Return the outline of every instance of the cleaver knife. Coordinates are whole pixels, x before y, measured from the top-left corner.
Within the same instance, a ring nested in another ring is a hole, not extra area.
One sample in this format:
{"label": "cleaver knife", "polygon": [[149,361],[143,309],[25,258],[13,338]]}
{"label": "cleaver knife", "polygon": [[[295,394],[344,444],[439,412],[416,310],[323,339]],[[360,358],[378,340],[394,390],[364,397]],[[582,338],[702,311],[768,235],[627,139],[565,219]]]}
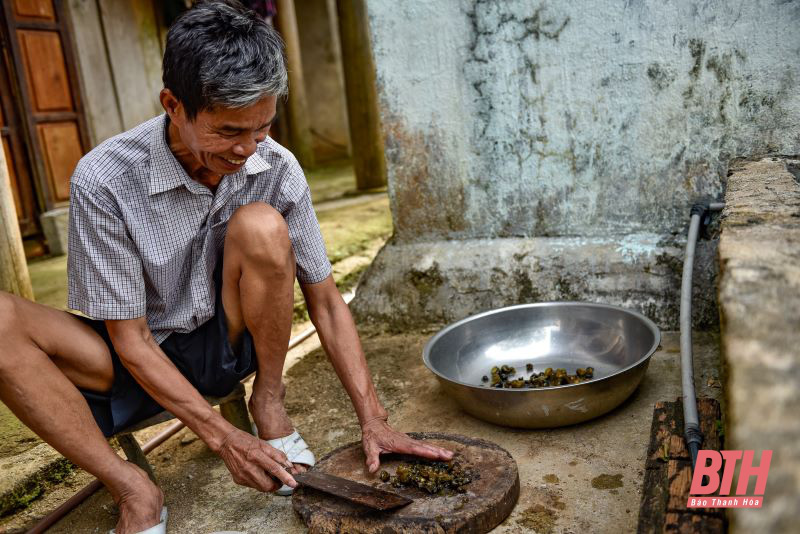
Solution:
{"label": "cleaver knife", "polygon": [[300,474],[292,475],[299,484],[360,504],[379,510],[388,510],[407,505],[414,501],[399,494],[372,487],[358,482],[316,471],[308,471]]}

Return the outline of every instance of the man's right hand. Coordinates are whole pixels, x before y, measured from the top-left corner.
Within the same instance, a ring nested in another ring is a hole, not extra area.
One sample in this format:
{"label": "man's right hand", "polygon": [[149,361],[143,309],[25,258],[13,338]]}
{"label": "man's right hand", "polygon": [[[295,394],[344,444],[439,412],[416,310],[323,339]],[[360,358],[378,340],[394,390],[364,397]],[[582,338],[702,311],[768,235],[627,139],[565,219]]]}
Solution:
{"label": "man's right hand", "polygon": [[228,434],[217,451],[237,484],[250,487],[265,492],[271,492],[275,491],[285,484],[293,488],[298,484],[288,471],[292,466],[285,454],[256,437],[239,429],[235,429]]}

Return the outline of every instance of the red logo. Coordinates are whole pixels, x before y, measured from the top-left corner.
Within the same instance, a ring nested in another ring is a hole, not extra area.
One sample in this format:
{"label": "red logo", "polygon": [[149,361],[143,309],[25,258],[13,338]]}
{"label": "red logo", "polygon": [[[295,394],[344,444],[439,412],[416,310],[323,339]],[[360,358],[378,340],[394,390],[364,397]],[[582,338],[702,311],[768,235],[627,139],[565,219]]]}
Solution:
{"label": "red logo", "polygon": [[[692,480],[687,507],[694,508],[700,507],[705,508],[715,507],[734,508],[760,508],[763,502],[772,454],[772,450],[762,450],[759,466],[753,466],[754,450],[724,450],[719,452],[712,450],[699,450]],[[735,496],[731,496],[731,490],[736,464],[741,460]],[[747,493],[750,478],[756,476],[755,492],[749,496]],[[719,472],[725,463],[721,479]],[[718,491],[718,495],[710,495]],[[704,485],[704,478],[708,483]]]}

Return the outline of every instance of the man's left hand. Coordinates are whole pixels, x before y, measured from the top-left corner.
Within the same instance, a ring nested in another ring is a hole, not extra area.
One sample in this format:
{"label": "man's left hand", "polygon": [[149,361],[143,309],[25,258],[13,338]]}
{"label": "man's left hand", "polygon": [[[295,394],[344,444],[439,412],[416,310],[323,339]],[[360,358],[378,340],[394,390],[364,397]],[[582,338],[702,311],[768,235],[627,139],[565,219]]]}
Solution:
{"label": "man's left hand", "polygon": [[362,426],[362,443],[366,458],[366,463],[370,473],[376,472],[380,466],[380,454],[395,453],[414,455],[433,460],[448,461],[453,458],[453,452],[421,441],[415,440],[403,433],[393,430],[383,418],[377,418],[369,421]]}

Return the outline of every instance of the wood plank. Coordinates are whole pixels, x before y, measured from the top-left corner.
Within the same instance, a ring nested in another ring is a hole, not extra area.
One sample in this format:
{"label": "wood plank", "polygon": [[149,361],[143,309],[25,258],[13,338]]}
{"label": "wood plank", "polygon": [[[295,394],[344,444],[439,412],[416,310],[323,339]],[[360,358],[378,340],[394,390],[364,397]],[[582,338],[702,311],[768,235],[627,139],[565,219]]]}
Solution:
{"label": "wood plank", "polygon": [[294,0],[277,0],[277,27],[285,42],[288,74],[290,91],[287,101],[288,121],[290,148],[303,168],[314,167],[314,155],[309,116],[309,108],[306,96],[305,83],[303,75],[302,61],[295,9]]}
{"label": "wood plank", "polygon": [[[724,509],[688,509],[687,505],[692,475],[691,460],[683,439],[683,402],[679,399],[675,402],[659,402],[655,405],[648,448],[646,456],[644,481],[637,533],[642,534],[652,534],[664,532],[709,533],[724,532],[726,527]],[[721,411],[718,401],[701,397],[698,401],[698,413],[704,438],[702,448],[720,450],[723,445],[718,423],[721,419]]]}
{"label": "wood plank", "polygon": [[71,91],[59,33],[52,31],[28,30],[18,30],[17,34],[21,49],[21,53],[28,83],[32,97],[33,111],[65,111],[74,109]]}
{"label": "wood plank", "polygon": [[77,120],[79,114],[74,111],[50,111],[46,112],[37,112],[35,116],[36,123],[39,124],[45,122],[60,122]]}
{"label": "wood plank", "polygon": [[[129,129],[163,112],[158,98],[162,85],[160,72],[153,69],[153,54],[158,55],[160,64],[160,45],[156,31],[149,31],[146,27],[142,28],[140,24],[150,23],[143,10],[134,8],[133,0],[99,0],[101,18],[115,87],[124,129]],[[151,22],[155,24],[154,13]]]}
{"label": "wood plank", "polygon": [[667,474],[669,486],[669,498],[667,504],[668,511],[687,511],[687,496],[688,498],[692,477],[691,462],[684,459],[670,459],[667,465]]}
{"label": "wood plank", "polygon": [[47,123],[37,125],[41,146],[44,153],[49,182],[56,201],[67,201],[69,197],[69,186],[70,178],[78,162],[83,155],[77,122],[63,122],[61,123]]}
{"label": "wood plank", "polygon": [[151,0],[130,0],[134,16],[135,25],[138,30],[138,36],[141,47],[142,60],[147,80],[156,97],[162,87],[162,68],[163,50],[161,42],[158,18],[155,10],[158,3]]}
{"label": "wood plank", "polygon": [[104,39],[99,10],[96,2],[88,2],[81,0],[69,0],[66,4],[66,16],[71,24],[76,49],[81,51],[76,57],[78,70],[83,83],[85,99],[84,103],[89,133],[90,146],[94,146],[124,130],[121,113],[117,99],[107,50]]}
{"label": "wood plank", "polygon": [[294,0],[296,12],[301,14],[302,22],[298,27],[305,85],[313,147],[316,161],[348,158],[350,154],[349,146],[350,141],[341,57],[335,0]]}
{"label": "wood plank", "polygon": [[385,186],[387,182],[387,173],[384,152],[384,141],[381,127],[376,84],[376,76],[370,42],[368,14],[365,0],[337,1],[344,74],[353,163],[356,176],[357,188],[361,191]]}
{"label": "wood plank", "polygon": [[665,522],[663,532],[676,533],[718,533],[725,532],[725,521],[719,517],[712,517],[695,514],[690,514],[668,513],[665,518]]}
{"label": "wood plank", "polygon": [[55,12],[53,6],[52,0],[14,0],[14,12],[16,16],[23,17],[30,17],[51,20],[55,20]]}

